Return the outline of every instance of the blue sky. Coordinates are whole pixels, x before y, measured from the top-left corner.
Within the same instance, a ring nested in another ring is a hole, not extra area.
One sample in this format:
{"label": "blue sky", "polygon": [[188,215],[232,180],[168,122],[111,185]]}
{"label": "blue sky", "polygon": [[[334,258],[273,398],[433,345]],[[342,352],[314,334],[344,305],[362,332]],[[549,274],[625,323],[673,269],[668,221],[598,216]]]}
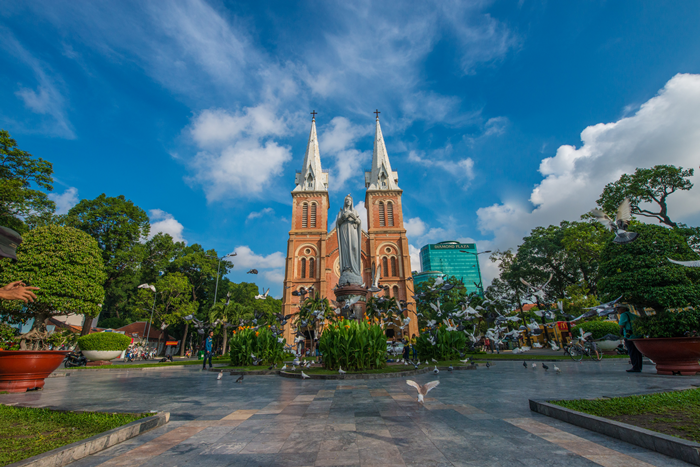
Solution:
{"label": "blue sky", "polygon": [[[667,163],[697,168],[700,157],[700,2],[384,2],[54,1],[0,2],[0,127],[9,131],[23,149],[54,163],[56,183],[53,197],[64,211],[80,199],[123,194],[150,213],[154,229],[224,253],[239,252],[231,280],[251,280],[244,272],[252,266],[261,270],[256,282],[280,296],[295,170],[300,170],[309,131],[311,109],[316,109],[322,164],[330,170],[331,212],[337,211],[347,193],[364,200],[363,172],[370,167],[374,111],[378,107],[393,170],[398,170],[407,230],[416,269],[418,248],[427,243],[455,239],[476,241],[480,249],[512,248],[535,226],[574,220],[593,206],[604,185],[634,168]],[[697,225],[700,219],[697,189],[677,195],[671,205],[673,219]],[[482,269],[487,283],[496,273],[496,267],[482,256]]]}

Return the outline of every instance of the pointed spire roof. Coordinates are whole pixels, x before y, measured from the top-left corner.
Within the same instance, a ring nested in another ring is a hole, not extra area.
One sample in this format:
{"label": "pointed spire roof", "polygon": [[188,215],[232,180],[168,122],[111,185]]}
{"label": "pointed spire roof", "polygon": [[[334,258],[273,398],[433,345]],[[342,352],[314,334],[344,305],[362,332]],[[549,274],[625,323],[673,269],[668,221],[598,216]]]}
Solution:
{"label": "pointed spire roof", "polygon": [[322,170],[320,156],[315,120],[315,111],[311,113],[314,115],[312,120],[311,129],[303,164],[302,170],[296,174],[295,180],[296,186],[292,192],[305,191],[328,191],[328,173]]}
{"label": "pointed spire roof", "polygon": [[398,183],[398,172],[392,171],[379,120],[377,110],[375,137],[371,172],[365,172],[365,181],[366,187],[370,190],[399,190]]}

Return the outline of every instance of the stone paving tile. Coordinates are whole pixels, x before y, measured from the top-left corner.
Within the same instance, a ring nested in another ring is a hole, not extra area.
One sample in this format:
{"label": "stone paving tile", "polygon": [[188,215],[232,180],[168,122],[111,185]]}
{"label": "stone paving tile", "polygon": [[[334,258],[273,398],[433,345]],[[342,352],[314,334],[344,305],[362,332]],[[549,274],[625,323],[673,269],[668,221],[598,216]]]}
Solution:
{"label": "stone paving tile", "polygon": [[[593,465],[682,466],[683,462],[531,412],[526,399],[550,399],[624,395],[683,388],[700,383],[699,377],[666,377],[653,374],[649,368],[636,375],[627,374],[625,362],[612,361],[576,363],[562,361],[560,374],[545,373],[541,368],[524,370],[519,362],[496,362],[489,371],[482,367],[474,371],[419,375],[413,379],[421,384],[438,378],[441,383],[422,406],[416,403],[416,393],[402,378],[345,382],[318,380],[299,381],[271,376],[246,377],[243,384],[232,384],[235,379],[227,375],[217,382],[216,374],[192,369],[155,372],[83,372],[75,377],[50,378],[42,392],[1,395],[0,402],[78,410],[104,410],[138,412],[161,410],[172,412],[170,424],[72,464],[78,467],[101,465],[158,466],[269,466],[396,465],[419,466],[589,466]],[[124,395],[125,388],[139,388],[137,394]]]}

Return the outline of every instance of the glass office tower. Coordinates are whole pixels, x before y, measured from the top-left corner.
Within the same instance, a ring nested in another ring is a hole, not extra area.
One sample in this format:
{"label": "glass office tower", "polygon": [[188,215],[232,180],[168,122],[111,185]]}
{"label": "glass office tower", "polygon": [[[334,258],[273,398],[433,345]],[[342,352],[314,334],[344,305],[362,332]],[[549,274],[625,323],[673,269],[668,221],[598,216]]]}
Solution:
{"label": "glass office tower", "polygon": [[447,277],[453,276],[462,281],[467,289],[467,293],[476,292],[483,297],[483,287],[477,253],[476,244],[470,243],[466,244],[453,241],[447,241],[436,244],[429,244],[421,248],[420,253],[420,257],[421,267],[423,271],[429,271],[433,272],[438,271],[442,273]]}

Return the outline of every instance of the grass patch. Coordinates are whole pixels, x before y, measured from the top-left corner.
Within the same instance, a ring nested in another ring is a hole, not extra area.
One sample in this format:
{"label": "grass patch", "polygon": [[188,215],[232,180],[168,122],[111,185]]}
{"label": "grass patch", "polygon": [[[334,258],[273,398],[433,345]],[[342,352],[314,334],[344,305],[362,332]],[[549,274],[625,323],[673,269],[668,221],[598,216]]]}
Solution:
{"label": "grass patch", "polygon": [[[503,354],[495,354],[481,355],[473,357],[473,360],[479,361],[482,360],[556,360],[569,360],[574,361],[568,356],[563,354],[553,355],[537,355],[525,353],[523,354]],[[629,359],[629,356],[625,355],[603,355],[603,359],[618,358],[625,358]],[[584,357],[583,361],[587,360],[592,361],[589,357]]]}
{"label": "grass patch", "polygon": [[697,442],[700,442],[700,388],[688,390],[606,399],[560,401],[549,401],[552,403],[570,409],[642,427],[651,430]]}
{"label": "grass patch", "polygon": [[7,465],[95,435],[115,428],[150,415],[151,414],[127,414],[87,412],[83,413],[61,412],[44,409],[17,407],[0,405],[0,465]]}

